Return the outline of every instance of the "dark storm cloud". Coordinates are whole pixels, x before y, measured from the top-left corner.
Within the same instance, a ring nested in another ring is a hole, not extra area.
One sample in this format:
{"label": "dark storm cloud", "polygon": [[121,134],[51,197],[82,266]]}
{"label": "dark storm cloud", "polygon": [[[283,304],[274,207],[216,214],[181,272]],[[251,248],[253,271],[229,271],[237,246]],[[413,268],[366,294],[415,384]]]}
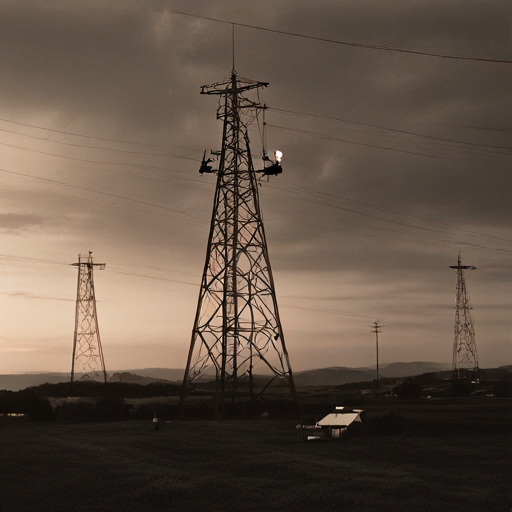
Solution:
{"label": "dark storm cloud", "polygon": [[[36,236],[18,252],[45,251],[45,258],[61,261],[91,249],[104,260],[200,273],[203,265],[216,177],[197,175],[202,149],[220,149],[221,129],[216,119],[217,97],[199,95],[201,85],[221,81],[232,69],[231,25],[174,14],[173,10],[312,36],[430,52],[510,60],[510,9],[504,2],[390,1],[385,2],[281,0],[250,3],[227,0],[216,2],[127,1],[117,4],[88,0],[80,2],[3,1],[0,24],[0,119],[60,130],[54,133],[0,122],[0,128],[72,144],[64,146],[0,131],[0,142],[20,147],[0,146],[0,168],[54,180],[53,184],[19,177],[2,194],[5,209],[0,217],[0,228],[18,233],[37,233],[54,221],[51,244]],[[455,274],[448,266],[455,264],[458,251],[479,269],[469,281],[476,296],[506,307],[505,293],[492,299],[489,288],[504,290],[510,283],[510,184],[510,114],[511,65],[455,60],[350,47],[235,26],[235,58],[237,71],[248,78],[271,82],[260,98],[271,108],[266,113],[268,150],[282,149],[284,174],[261,184],[263,215],[277,285],[292,296],[325,298],[319,309],[346,309],[357,314],[385,314],[397,319],[404,310],[403,325],[427,327],[421,311],[431,314],[436,304],[445,304],[451,320]],[[77,138],[62,131],[120,140],[191,148],[197,151],[137,146],[109,141]],[[255,124],[250,133],[255,166],[260,168],[261,137]],[[347,122],[287,115],[272,108],[336,118]],[[141,308],[156,309],[149,286]],[[189,157],[193,160],[149,156],[141,153],[165,153]],[[301,299],[312,314],[319,303]]]}
{"label": "dark storm cloud", "polygon": [[[186,89],[182,90],[184,78],[188,76],[190,67],[199,65],[190,59],[190,44],[184,36],[193,34],[174,19],[166,18],[161,29],[160,12],[133,2],[127,2],[118,8],[96,3],[84,3],[76,8],[60,2],[49,4],[35,2],[30,5],[12,5],[4,9],[0,57],[2,66],[4,108],[7,112],[15,107],[33,116],[34,108],[42,112],[54,112],[65,122],[79,126],[103,118],[108,128],[137,134],[150,126],[153,132],[172,122],[183,127],[184,108],[179,106],[189,103],[189,115],[191,110]],[[204,43],[198,38],[196,45]],[[198,91],[198,83],[193,94]]]}
{"label": "dark storm cloud", "polygon": [[[230,26],[171,13],[181,6],[162,2],[127,2],[116,8],[95,2],[83,3],[77,9],[58,2],[48,5],[35,2],[30,7],[12,3],[6,12],[1,56],[6,79],[4,85],[7,109],[17,100],[28,111],[27,98],[36,109],[54,111],[72,124],[88,126],[103,117],[105,129],[115,128],[129,135],[168,137],[180,143],[189,134],[193,146],[213,141],[214,119],[207,119],[203,112],[215,108],[213,98],[200,98],[197,92],[201,83],[225,73],[220,64],[230,64]],[[267,96],[272,105],[393,127],[397,126],[422,133],[432,130],[430,122],[437,121],[479,125],[484,120],[500,125],[503,115],[496,106],[506,104],[509,88],[502,66],[449,61],[421,56],[410,56],[337,46],[239,27],[235,28],[240,67],[250,67],[272,83]],[[428,155],[421,157],[290,133],[288,138],[294,140],[285,154],[286,169],[294,172],[294,179],[375,203],[383,202],[405,211],[424,210],[429,216],[450,217],[456,222],[507,222],[507,194],[501,185],[507,157],[472,153],[470,149],[441,148],[434,142],[331,123],[311,125],[307,119],[299,124],[319,133],[364,144],[388,147]],[[229,2],[206,6],[205,15],[312,35],[450,53],[477,54],[483,46],[495,57],[501,52],[507,29],[500,4],[493,11],[474,3],[461,14],[460,9],[442,2],[416,4],[414,8],[399,2],[384,5],[329,2],[314,7],[308,2],[261,3],[257,8],[236,8]],[[295,119],[268,113],[277,125],[293,126]],[[268,129],[274,141],[284,138],[283,131]],[[479,141],[493,141],[487,132],[477,133]],[[319,177],[318,168],[331,166],[331,172]],[[313,233],[302,225],[301,234]],[[461,197],[469,207],[461,209]],[[288,209],[287,216],[302,207]],[[468,141],[468,133],[457,134]],[[488,110],[491,101],[496,112]]]}

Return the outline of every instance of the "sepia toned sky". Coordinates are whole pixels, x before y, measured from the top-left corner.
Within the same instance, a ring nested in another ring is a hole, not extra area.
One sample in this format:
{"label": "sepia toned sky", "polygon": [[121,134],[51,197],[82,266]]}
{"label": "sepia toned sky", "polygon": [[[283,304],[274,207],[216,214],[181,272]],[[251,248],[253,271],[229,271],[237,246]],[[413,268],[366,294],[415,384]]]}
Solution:
{"label": "sepia toned sky", "polygon": [[[512,318],[511,38],[510,5],[502,1],[293,1],[234,2],[126,0],[122,2],[2,0],[0,14],[0,373],[70,370],[76,295],[77,254],[92,251],[96,262],[106,262],[106,271],[95,271],[98,315],[107,369],[185,366],[204,260],[216,177],[197,173],[204,149],[221,149],[221,124],[216,120],[217,98],[200,94],[201,86],[221,81],[232,71],[232,27],[235,23],[235,68],[240,75],[271,84],[259,96],[269,108],[265,115],[267,148],[283,151],[283,173],[260,186],[262,209],[286,343],[294,371],[331,366],[367,367],[376,361],[370,325],[380,319],[379,361],[431,361],[451,363],[454,325],[455,265],[461,250],[463,263],[477,267],[465,275],[474,313],[477,346],[481,367],[511,364]],[[262,137],[256,124],[249,130],[256,168],[261,166]]]}

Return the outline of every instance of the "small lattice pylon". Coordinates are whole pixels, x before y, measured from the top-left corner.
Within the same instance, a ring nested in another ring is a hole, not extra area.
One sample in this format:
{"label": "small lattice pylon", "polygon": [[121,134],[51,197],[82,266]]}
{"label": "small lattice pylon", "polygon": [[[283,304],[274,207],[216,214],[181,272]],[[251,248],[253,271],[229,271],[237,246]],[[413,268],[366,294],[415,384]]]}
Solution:
{"label": "small lattice pylon", "polygon": [[[92,252],[86,257],[78,256],[78,263],[73,263],[72,266],[78,266],[78,279],[75,324],[71,376],[71,385],[76,380],[103,380],[106,384],[107,378],[99,330],[93,276],[93,270],[96,265],[102,270],[106,267],[104,263],[93,263]],[[79,374],[79,379],[75,378]]]}
{"label": "small lattice pylon", "polygon": [[458,379],[469,374],[474,377],[478,374],[478,359],[475,339],[475,335],[473,317],[471,312],[472,308],[469,296],[466,289],[464,270],[472,270],[477,269],[473,266],[463,266],[461,262],[461,255],[459,251],[457,266],[450,266],[450,268],[457,270],[457,280],[455,304],[455,319],[453,353],[452,368],[452,375],[454,379]]}

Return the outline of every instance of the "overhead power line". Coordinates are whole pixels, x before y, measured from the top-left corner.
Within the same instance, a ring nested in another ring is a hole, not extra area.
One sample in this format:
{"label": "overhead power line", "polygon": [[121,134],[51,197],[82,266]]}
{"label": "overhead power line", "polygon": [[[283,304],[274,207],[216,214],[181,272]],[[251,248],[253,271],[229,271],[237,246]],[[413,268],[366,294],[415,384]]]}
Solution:
{"label": "overhead power line", "polygon": [[[204,218],[185,212],[175,209],[119,195],[93,189],[60,181],[8,170],[0,169],[0,172],[29,178],[46,182],[65,186],[120,199],[122,199],[175,212],[182,214],[202,222],[207,221]],[[305,198],[295,197],[291,197],[291,199],[314,203],[336,209],[341,210],[390,223],[424,231],[429,231],[452,235],[458,234],[435,229],[417,226],[392,220],[351,209],[329,204],[321,201]],[[465,242],[457,242],[460,244],[479,248],[483,248],[503,252],[511,252],[510,250],[495,248],[473,244]],[[450,241],[428,237],[422,237],[413,233],[403,232],[404,235],[410,235],[446,243],[450,243]],[[378,237],[382,237],[381,235],[367,234],[352,232],[354,234],[365,236]],[[480,233],[470,232],[475,235],[486,236]],[[316,225],[323,228],[332,229],[327,226]],[[144,210],[139,210],[148,213],[158,213]],[[455,229],[460,229],[455,226],[447,225]],[[510,241],[505,239],[497,239],[504,241]],[[294,191],[286,190],[292,192]]]}
{"label": "overhead power line", "polygon": [[42,137],[27,134],[11,130],[8,130],[0,128],[1,132],[9,133],[26,137],[33,139],[51,143],[58,144],[75,147],[83,149],[92,149],[104,151],[110,151],[120,153],[159,157],[178,158],[188,159],[192,160],[197,161],[197,159],[186,157],[168,154],[160,153],[152,153],[137,151],[133,151],[123,150],[115,148],[109,148],[98,146],[92,146],[61,141],[58,141]]}
{"label": "overhead power line", "polygon": [[414,132],[390,128],[372,124],[346,120],[332,117],[308,113],[291,111],[277,108],[267,107],[267,110],[279,113],[291,115],[321,119],[338,122],[379,129],[395,133],[409,135],[437,141],[447,142],[475,147],[510,150],[512,149],[510,146],[499,146],[475,143],[439,137],[426,135]]}
{"label": "overhead power line", "polygon": [[[108,265],[116,267],[118,266],[123,267],[135,267],[166,272],[174,273],[188,276],[197,277],[201,274],[184,272],[158,267],[154,267],[142,265],[136,265],[125,263],[111,263]],[[66,262],[23,256],[0,254],[0,258],[20,260],[24,260],[32,262],[59,265],[70,266],[70,264]],[[134,275],[143,277],[158,278],[158,277],[135,273],[128,273],[112,270],[110,267],[104,270],[116,273],[121,273],[129,275]],[[183,281],[177,281],[186,284],[194,284]],[[172,280],[168,278],[162,278],[160,279]]]}
{"label": "overhead power line", "polygon": [[352,144],[356,145],[397,152],[405,154],[409,154],[423,157],[454,161],[458,161],[454,159],[437,155],[431,155],[424,153],[420,153],[396,148],[365,143],[348,140],[316,133],[311,131],[274,125],[267,123],[266,127],[284,130],[291,131],[319,138]]}
{"label": "overhead power line", "polygon": [[[93,149],[136,155],[161,157],[182,159],[194,161],[201,161],[196,158],[175,155],[163,154],[159,154],[140,152],[116,149],[82,145],[47,139],[39,137],[6,130],[0,129],[2,131],[24,136],[34,139],[52,143],[82,148],[85,149]],[[0,143],[5,146],[49,155],[54,156],[62,156],[60,155],[56,155],[20,146],[13,145],[5,143]]]}
{"label": "overhead power line", "polygon": [[369,316],[348,312],[319,308],[312,308],[294,305],[283,303],[281,306],[289,308],[312,311],[329,313],[334,314],[338,314],[342,315],[359,317],[366,318],[374,318]]}
{"label": "overhead power line", "polygon": [[8,259],[12,259],[25,260],[34,262],[50,264],[61,265],[69,266],[69,263],[61,262],[52,260],[40,259],[31,257],[27,257],[12,255],[0,254],[0,257]]}
{"label": "overhead power line", "polygon": [[[512,242],[512,240],[495,236],[488,234],[461,228],[455,225],[440,221],[424,216],[384,207],[351,199],[334,194],[320,191],[310,188],[297,185],[284,181],[283,183],[293,186],[296,190],[288,188],[276,186],[270,186],[270,188],[281,189],[293,193],[307,193],[313,195],[317,195],[345,201],[362,206],[379,210],[412,218],[415,218],[454,229],[461,232],[460,234],[467,234],[494,239],[505,242]],[[296,199],[300,200],[303,198],[298,198]]]}
{"label": "overhead power line", "polygon": [[[125,275],[178,283],[196,287],[199,287],[198,283],[194,283],[166,277],[153,276],[145,274],[117,271],[107,267],[105,271],[122,275]],[[370,318],[362,315],[351,312],[346,312],[337,310],[333,310],[321,308],[311,308],[289,304],[283,304],[283,306],[288,308],[306,310],[351,316]],[[69,263],[35,258],[12,255],[0,254],[0,258],[11,259],[41,263],[65,266],[70,266]],[[156,269],[157,270],[194,276],[198,274],[180,272],[168,269],[149,267],[140,265],[118,264],[114,264],[112,265],[129,266],[134,266],[144,268]],[[314,297],[305,297],[290,295],[285,298],[304,300],[319,300]],[[67,299],[58,299],[61,300],[69,300]]]}
{"label": "overhead power line", "polygon": [[[170,149],[181,149],[199,152],[203,151],[196,148],[192,148],[179,146],[175,146],[156,144],[143,143],[118,139],[114,139],[87,135],[66,131],[60,130],[18,122],[6,119],[0,118],[1,121],[21,126],[62,134],[95,140],[126,144],[159,148]],[[1,131],[7,131],[6,129]]]}
{"label": "overhead power line", "polygon": [[169,9],[169,12],[176,14],[215,22],[225,24],[243,27],[273,33],[291,36],[306,39],[340,45],[359,48],[418,55],[457,60],[473,61],[506,64],[512,64],[512,61],[477,57],[448,54],[433,52],[429,52],[406,49],[382,45],[378,45],[331,39],[307,35],[303,34],[247,24],[223,20],[216,18],[192,14],[177,10]]}
{"label": "overhead power line", "polygon": [[[0,145],[31,152],[70,160],[105,165],[119,165],[146,169],[167,172],[181,173],[189,175],[190,173],[183,171],[153,166],[123,162],[107,161],[103,161],[80,158],[56,154],[54,153],[46,152],[29,148],[0,142]],[[143,176],[130,173],[124,173],[126,174],[130,174],[134,176],[145,177]],[[120,171],[111,171],[114,172],[122,172]]]}
{"label": "overhead power line", "polygon": [[205,221],[205,219],[199,216],[176,209],[148,202],[111,193],[88,188],[82,186],[46,178],[44,178],[27,174],[3,169],[0,169],[0,172],[20,176],[51,183],[74,188],[94,193],[135,202],[137,203],[175,212],[200,221]]}
{"label": "overhead power line", "polygon": [[511,128],[498,128],[478,126],[473,126],[457,124],[446,123],[438,122],[432,122],[432,124],[440,125],[450,127],[464,128],[465,129],[476,130],[493,131],[510,133],[512,130]]}
{"label": "overhead power line", "polygon": [[[115,202],[103,201],[97,198],[85,197],[51,189],[35,187],[27,187],[17,184],[16,186],[24,188],[39,190],[50,193],[83,200],[88,202],[92,202],[126,210],[145,213],[152,215],[154,215],[176,219],[176,216],[159,211],[153,211],[145,209],[131,207],[127,205],[119,203],[118,201]],[[200,225],[209,222],[205,219],[201,221],[197,221]],[[198,183],[206,184],[207,183],[198,181]],[[187,180],[191,182],[196,180]],[[126,198],[130,201],[132,199]],[[176,179],[182,179],[181,177]]]}
{"label": "overhead power line", "polygon": [[[456,233],[454,233],[417,226],[387,219],[362,212],[326,203],[304,198],[292,197],[281,196],[269,196],[272,197],[278,197],[281,199],[286,199],[299,200],[314,203],[336,209],[372,218],[394,224],[419,230],[430,231],[455,236],[463,236]],[[404,235],[451,245],[462,245],[482,249],[512,253],[512,250],[481,245],[468,242],[454,241],[431,237],[405,231],[400,231],[381,228],[377,228],[380,230],[398,233]],[[410,239],[400,237],[377,234],[357,232],[339,228],[318,224],[300,222],[296,221],[297,224],[309,225],[326,229],[349,233],[364,237],[381,238],[401,240],[408,242],[415,241]],[[370,226],[357,226],[360,227],[374,229]]]}
{"label": "overhead power line", "polygon": [[145,274],[123,272],[110,269],[107,268],[106,270],[112,273],[137,277],[149,278],[164,281],[169,281],[182,284],[198,287],[200,285],[197,283],[192,283],[175,279],[163,277],[153,276]]}

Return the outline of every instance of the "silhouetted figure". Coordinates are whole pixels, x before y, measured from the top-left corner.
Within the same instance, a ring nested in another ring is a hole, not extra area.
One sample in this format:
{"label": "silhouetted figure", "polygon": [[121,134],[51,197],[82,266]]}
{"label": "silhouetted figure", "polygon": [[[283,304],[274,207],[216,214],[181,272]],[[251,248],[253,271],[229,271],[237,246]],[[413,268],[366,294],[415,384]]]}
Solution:
{"label": "silhouetted figure", "polygon": [[160,420],[157,414],[155,414],[153,420],[154,428],[155,430],[159,430],[160,428]]}

